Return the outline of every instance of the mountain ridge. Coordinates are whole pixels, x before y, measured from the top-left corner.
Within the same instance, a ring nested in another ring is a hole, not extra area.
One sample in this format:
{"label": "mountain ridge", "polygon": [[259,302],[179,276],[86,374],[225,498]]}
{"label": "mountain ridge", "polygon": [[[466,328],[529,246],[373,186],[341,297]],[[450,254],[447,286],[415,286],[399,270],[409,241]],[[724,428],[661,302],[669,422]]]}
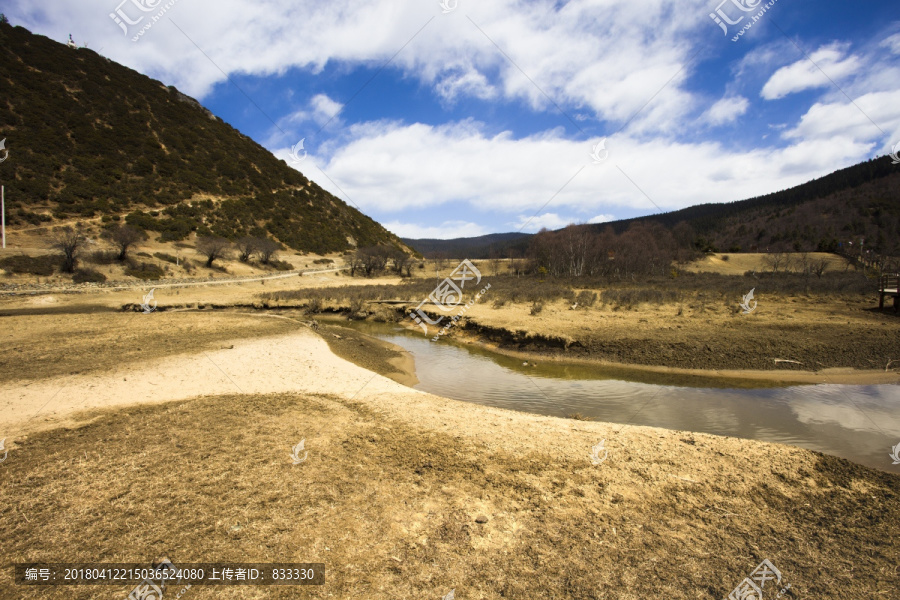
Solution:
{"label": "mountain ridge", "polygon": [[[841,169],[791,188],[752,198],[724,203],[705,203],[674,211],[602,223],[585,225],[598,233],[610,228],[619,235],[635,224],[658,223],[670,230],[685,222],[693,233],[693,246],[702,251],[821,251],[834,252],[849,241],[869,240],[868,247],[879,253],[893,255],[900,254],[900,165],[894,165],[887,155]],[[464,244],[465,237],[442,240],[403,239],[406,244],[422,252],[461,252],[471,258],[490,258],[492,253],[504,256],[523,256],[534,234],[522,234],[514,239],[497,241],[490,249],[479,243]]]}

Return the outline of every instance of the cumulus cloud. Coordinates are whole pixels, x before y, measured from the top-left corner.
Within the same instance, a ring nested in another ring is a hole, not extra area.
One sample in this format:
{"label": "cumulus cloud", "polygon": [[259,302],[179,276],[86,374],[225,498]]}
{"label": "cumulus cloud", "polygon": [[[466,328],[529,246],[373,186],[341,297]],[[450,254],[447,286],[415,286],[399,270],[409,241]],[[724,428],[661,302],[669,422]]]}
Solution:
{"label": "cumulus cloud", "polygon": [[790,94],[809,89],[832,86],[844,77],[857,73],[863,64],[859,57],[853,55],[845,56],[847,49],[847,44],[834,43],[828,46],[824,46],[810,55],[810,60],[804,57],[790,65],[777,70],[766,83],[761,90],[761,97],[768,100],[780,99]]}
{"label": "cumulus cloud", "polygon": [[[483,124],[467,120],[438,126],[379,121],[351,126],[351,138],[331,155],[316,160],[331,181],[320,176],[315,169],[304,167],[304,173],[335,194],[345,192],[368,213],[389,221],[392,214],[417,209],[430,209],[451,205],[474,216],[479,211],[525,216],[544,215],[537,223],[547,226],[587,221],[598,215],[675,210],[698,203],[732,201],[790,187],[830,172],[836,164],[845,165],[867,158],[872,145],[848,138],[828,145],[799,139],[783,148],[755,148],[727,147],[715,142],[683,143],[664,136],[646,140],[623,135],[613,136],[607,144],[609,158],[597,165],[591,159],[591,142],[567,139],[561,129],[517,138],[509,132],[488,135]],[[511,223],[521,225],[525,221],[519,217]]]}
{"label": "cumulus cloud", "polygon": [[400,237],[415,239],[451,239],[463,237],[478,237],[492,232],[483,226],[472,222],[464,221],[446,221],[438,225],[424,225],[395,221],[383,222],[384,227]]}
{"label": "cumulus cloud", "polygon": [[559,229],[571,224],[576,223],[575,219],[565,217],[553,212],[547,212],[542,214],[532,215],[519,215],[514,223],[510,223],[516,231],[533,232],[537,232],[544,228],[552,230]]}
{"label": "cumulus cloud", "polygon": [[732,122],[744,114],[745,114],[749,106],[749,100],[742,96],[730,96],[722,98],[718,101],[704,113],[703,120],[713,125],[719,125]]}
{"label": "cumulus cloud", "polygon": [[[113,7],[105,0],[85,0],[79,3],[51,2],[39,5],[21,0],[13,0],[16,9],[8,11],[25,25],[64,41],[70,31],[110,58],[158,78],[202,99],[229,74],[262,76],[281,75],[293,68],[319,73],[327,65],[387,65],[434,87],[436,93],[450,99],[464,95],[525,101],[537,110],[554,109],[554,102],[573,113],[585,108],[597,118],[623,123],[651,98],[655,100],[633,120],[633,127],[665,127],[694,105],[693,95],[682,87],[693,65],[687,64],[693,50],[685,35],[705,24],[701,19],[705,0],[658,0],[638,6],[629,0],[573,0],[560,7],[548,0],[525,3],[509,0],[469,5],[442,16],[438,2],[425,3],[414,0],[374,0],[364,3],[342,0],[326,3],[299,3],[288,0],[270,0],[254,3],[232,0],[176,2],[136,44],[108,17]],[[136,10],[127,2],[123,10]]]}

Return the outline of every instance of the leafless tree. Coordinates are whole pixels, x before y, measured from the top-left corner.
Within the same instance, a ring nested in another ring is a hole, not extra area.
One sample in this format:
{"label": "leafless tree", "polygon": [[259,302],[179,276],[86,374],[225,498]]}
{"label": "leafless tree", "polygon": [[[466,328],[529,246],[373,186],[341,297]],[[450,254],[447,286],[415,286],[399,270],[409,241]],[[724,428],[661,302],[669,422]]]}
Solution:
{"label": "leafless tree", "polygon": [[782,251],[768,252],[763,261],[771,268],[773,273],[777,273],[779,269],[786,267],[788,256]]}
{"label": "leafless tree", "polygon": [[236,244],[235,244],[239,253],[239,260],[245,263],[249,261],[252,255],[258,251],[259,243],[260,242],[259,238],[251,236],[245,236],[237,240]]}
{"label": "leafless tree", "polygon": [[824,259],[817,259],[811,262],[811,269],[818,279],[822,277],[827,268],[828,262]]}
{"label": "leafless tree", "polygon": [[79,249],[84,243],[86,239],[80,229],[76,229],[69,226],[65,226],[54,231],[50,241],[52,248],[59,251],[63,254],[63,260],[62,271],[70,273],[74,272],[77,262],[77,257]]}
{"label": "leafless tree", "polygon": [[142,230],[128,225],[120,225],[112,227],[101,235],[112,242],[117,249],[118,253],[116,258],[120,261],[125,261],[129,250],[137,246],[149,236]]}
{"label": "leafless tree", "polygon": [[359,268],[364,271],[367,278],[377,274],[385,269],[392,253],[393,249],[389,247],[381,245],[382,246],[373,246],[359,249],[355,254],[356,262]]}
{"label": "leafless tree", "polygon": [[411,262],[411,256],[402,250],[396,249],[390,254],[391,258],[393,270],[399,275],[401,275],[405,269],[409,277],[409,266]]}
{"label": "leafless tree", "polygon": [[267,264],[276,259],[276,254],[279,249],[279,245],[275,241],[268,238],[257,238],[256,252],[263,264]]}
{"label": "leafless tree", "polygon": [[231,242],[224,238],[217,236],[204,236],[197,240],[196,248],[202,255],[206,256],[206,267],[212,267],[214,261],[225,257],[228,251],[231,246]]}
{"label": "leafless tree", "polygon": [[493,275],[498,276],[503,264],[502,259],[498,251],[491,249],[489,256],[489,263]]}

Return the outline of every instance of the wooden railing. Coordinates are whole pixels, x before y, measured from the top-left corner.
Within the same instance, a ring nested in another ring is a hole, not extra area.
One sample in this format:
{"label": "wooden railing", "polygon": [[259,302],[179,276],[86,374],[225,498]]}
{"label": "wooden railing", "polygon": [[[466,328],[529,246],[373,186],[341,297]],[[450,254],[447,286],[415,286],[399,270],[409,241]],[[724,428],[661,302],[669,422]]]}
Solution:
{"label": "wooden railing", "polygon": [[883,308],[885,296],[892,296],[894,311],[897,312],[900,305],[900,274],[896,273],[885,274],[880,277],[879,284],[879,292],[880,296],[879,305],[879,309]]}

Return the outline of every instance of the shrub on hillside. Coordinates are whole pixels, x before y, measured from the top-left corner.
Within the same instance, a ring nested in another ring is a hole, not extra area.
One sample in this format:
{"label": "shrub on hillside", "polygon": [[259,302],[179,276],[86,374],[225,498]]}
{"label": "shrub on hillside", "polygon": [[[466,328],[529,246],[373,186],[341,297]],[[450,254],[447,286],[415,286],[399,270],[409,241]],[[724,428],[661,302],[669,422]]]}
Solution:
{"label": "shrub on hillside", "polygon": [[106,276],[98,271],[91,269],[85,269],[76,269],[72,278],[74,283],[102,283],[107,280]]}
{"label": "shrub on hillside", "polygon": [[143,262],[139,264],[133,262],[125,271],[125,275],[145,280],[157,280],[161,278],[165,275],[165,271],[157,265],[150,263]]}
{"label": "shrub on hillside", "polygon": [[282,271],[289,271],[294,269],[293,265],[287,261],[275,260],[270,260],[268,264],[277,270]]}
{"label": "shrub on hillside", "polygon": [[179,264],[179,259],[175,256],[166,253],[160,252],[156,252],[152,255],[158,259],[174,264]]}
{"label": "shrub on hillside", "polygon": [[99,265],[109,265],[118,262],[117,253],[113,251],[101,250],[94,250],[89,256],[89,262]]}
{"label": "shrub on hillside", "polygon": [[19,274],[28,274],[42,276],[48,276],[53,274],[56,269],[60,266],[60,257],[49,255],[34,257],[23,255],[16,256],[10,256],[0,260],[0,267],[12,273]]}

